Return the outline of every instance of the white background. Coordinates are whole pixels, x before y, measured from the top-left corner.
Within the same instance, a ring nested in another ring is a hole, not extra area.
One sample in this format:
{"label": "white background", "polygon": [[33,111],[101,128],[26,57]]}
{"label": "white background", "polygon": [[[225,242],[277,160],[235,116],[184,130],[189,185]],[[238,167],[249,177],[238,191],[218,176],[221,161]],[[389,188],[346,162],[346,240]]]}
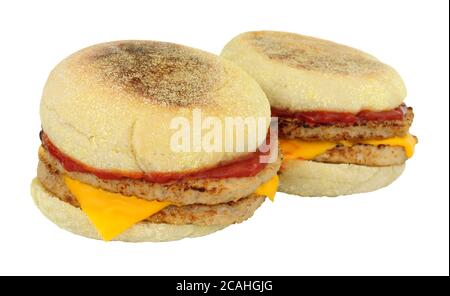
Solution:
{"label": "white background", "polygon": [[[0,116],[1,140],[0,255],[0,274],[61,274],[232,275],[448,275],[449,271],[449,78],[448,1],[230,1],[60,1],[42,1],[0,1]],[[218,53],[226,42],[240,32],[261,29],[290,31],[337,41],[369,52],[396,68],[404,78],[409,92],[406,103],[414,108],[416,116],[412,131],[420,140],[414,158],[409,161],[405,172],[398,181],[386,188],[372,193],[334,199],[310,199],[278,194],[275,203],[266,202],[251,220],[206,237],[168,243],[144,244],[104,243],[79,237],[61,230],[44,218],[33,204],[29,192],[29,185],[35,174],[40,125],[38,110],[41,92],[49,72],[62,58],[83,47],[101,42],[122,39],[147,39],[176,42]]]}

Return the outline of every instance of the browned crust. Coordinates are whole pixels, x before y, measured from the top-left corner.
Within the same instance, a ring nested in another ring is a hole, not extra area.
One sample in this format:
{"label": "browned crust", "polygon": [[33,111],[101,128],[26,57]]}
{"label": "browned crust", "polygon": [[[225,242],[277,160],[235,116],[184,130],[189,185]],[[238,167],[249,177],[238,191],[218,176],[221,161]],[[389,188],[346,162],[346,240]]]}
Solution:
{"label": "browned crust", "polygon": [[339,145],[314,158],[313,161],[328,163],[341,163],[362,165],[369,166],[379,166],[377,167],[387,166],[402,165],[407,159],[406,153],[403,147],[397,146],[377,145],[379,146],[359,144],[350,147]]}
{"label": "browned crust", "polygon": [[52,192],[58,192],[60,196],[66,196],[70,195],[62,179],[63,174],[89,185],[112,192],[117,192],[127,196],[134,196],[149,200],[168,201],[179,205],[200,204],[215,204],[236,201],[253,193],[261,185],[275,176],[281,164],[280,155],[278,160],[274,163],[269,164],[256,176],[244,178],[208,179],[186,180],[162,184],[148,182],[143,180],[134,179],[106,180],[101,179],[92,174],[71,172],[66,171],[57,160],[41,147],[39,151],[38,177],[43,184]]}
{"label": "browned crust", "polygon": [[278,117],[279,125],[279,131],[281,135],[286,138],[293,139],[297,138],[310,141],[337,141],[348,140],[352,141],[356,140],[373,139],[382,139],[405,136],[408,132],[414,117],[413,109],[409,107],[406,112],[405,116],[403,120],[378,121],[372,121],[356,123],[351,125],[340,123],[326,125],[324,124],[313,124],[307,123],[299,119]]}
{"label": "browned crust", "polygon": [[219,59],[214,55],[181,45],[171,43],[150,41],[132,40],[128,41],[118,41],[96,45],[85,49],[76,65],[98,76],[99,80],[103,81],[110,87],[114,87],[136,95],[147,102],[160,105],[181,107],[194,106],[203,106],[209,104],[213,100],[207,95],[214,90],[221,87],[224,82],[225,71]]}
{"label": "browned crust", "polygon": [[380,72],[384,70],[386,66],[371,56],[359,50],[329,41],[325,40],[297,34],[284,32],[258,31],[260,32],[249,32],[245,34],[245,37],[253,48],[270,59],[289,66],[293,68],[309,71],[347,75],[368,75]]}

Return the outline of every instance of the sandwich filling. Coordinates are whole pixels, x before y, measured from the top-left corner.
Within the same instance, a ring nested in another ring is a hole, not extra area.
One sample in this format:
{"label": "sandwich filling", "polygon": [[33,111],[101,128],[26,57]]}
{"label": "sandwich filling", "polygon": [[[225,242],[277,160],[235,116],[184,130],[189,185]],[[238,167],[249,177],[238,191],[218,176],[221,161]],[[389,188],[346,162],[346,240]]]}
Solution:
{"label": "sandwich filling", "polygon": [[274,116],[279,116],[280,146],[286,160],[296,159],[303,160],[309,160],[327,163],[343,163],[370,166],[386,166],[401,165],[414,154],[414,148],[418,140],[408,132],[414,117],[412,108],[402,105],[395,109],[384,111],[371,111],[365,110],[355,114],[323,111],[315,112],[293,112],[276,108],[272,110]]}
{"label": "sandwich filling", "polygon": [[93,174],[102,179],[108,179],[110,180],[128,178],[133,179],[141,179],[149,182],[158,183],[164,183],[186,179],[226,178],[235,177],[244,177],[255,176],[268,164],[259,162],[261,156],[268,155],[271,151],[262,152],[258,149],[255,153],[251,153],[241,158],[228,163],[220,164],[214,167],[201,169],[196,171],[176,172],[164,173],[166,172],[137,172],[115,171],[93,168],[78,161],[70,157],[60,150],[53,144],[45,133],[41,131],[40,136],[42,143],[46,150],[62,164],[65,170]]}
{"label": "sandwich filling", "polygon": [[[277,172],[280,166],[280,159],[274,163],[254,166],[244,174],[239,170],[240,166],[244,171],[254,157],[250,156],[222,166],[228,175],[219,175],[211,168],[200,171],[176,174],[176,178],[169,174],[164,174],[163,178],[155,178],[152,183],[147,176],[160,176],[156,174],[145,174],[137,173],[121,175],[117,172],[108,172],[105,176],[101,170],[92,169],[70,158],[55,147],[43,132],[41,136],[43,144],[39,151],[38,179],[45,189],[61,200],[81,209],[86,214],[101,237],[108,242],[137,223],[161,223],[179,225],[192,224],[202,226],[212,225],[225,226],[235,223],[239,223],[251,217],[253,213],[263,202],[266,196],[273,200],[278,184]],[[209,176],[208,171],[213,171]]]}

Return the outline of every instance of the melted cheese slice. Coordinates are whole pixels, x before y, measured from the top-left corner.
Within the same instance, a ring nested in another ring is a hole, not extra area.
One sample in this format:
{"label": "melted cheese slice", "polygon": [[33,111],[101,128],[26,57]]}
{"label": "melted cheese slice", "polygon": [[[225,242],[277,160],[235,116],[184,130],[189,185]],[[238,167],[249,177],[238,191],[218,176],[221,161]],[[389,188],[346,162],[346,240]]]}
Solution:
{"label": "melted cheese slice", "polygon": [[299,159],[299,158],[308,160],[314,158],[319,155],[324,153],[328,150],[334,148],[337,144],[332,142],[320,141],[305,141],[298,139],[279,139],[279,143],[284,156],[285,160],[295,159]]}
{"label": "melted cheese slice", "polygon": [[103,240],[108,241],[120,234],[135,224],[169,206],[169,202],[148,201],[134,197],[127,197],[118,193],[114,193],[99,189],[70,178],[66,177],[63,179],[69,189],[79,202],[82,209],[93,223]]}
{"label": "melted cheese slice", "polygon": [[279,182],[279,178],[278,175],[275,175],[272,179],[265,183],[260,186],[255,192],[256,194],[261,195],[267,196],[273,203],[275,195],[276,194]]}
{"label": "melted cheese slice", "polygon": [[[167,202],[149,201],[133,197],[124,196],[118,193],[109,192],[89,185],[70,178],[66,176],[64,180],[69,190],[76,198],[80,204],[81,208],[86,214],[95,227],[102,238],[106,241],[111,240],[135,224],[171,205],[171,203]],[[277,175],[258,188],[255,193],[266,196],[273,201],[279,182]]]}
{"label": "melted cheese slice", "polygon": [[380,145],[397,146],[403,147],[408,158],[412,157],[414,153],[414,148],[417,142],[416,138],[409,134],[404,137],[399,137],[377,140],[364,140],[355,142],[343,141],[338,142],[318,141],[306,141],[298,139],[279,139],[280,146],[286,160],[293,159],[300,159],[311,160],[318,156],[335,147],[339,144],[347,146],[351,146],[357,144],[367,144],[376,146]]}

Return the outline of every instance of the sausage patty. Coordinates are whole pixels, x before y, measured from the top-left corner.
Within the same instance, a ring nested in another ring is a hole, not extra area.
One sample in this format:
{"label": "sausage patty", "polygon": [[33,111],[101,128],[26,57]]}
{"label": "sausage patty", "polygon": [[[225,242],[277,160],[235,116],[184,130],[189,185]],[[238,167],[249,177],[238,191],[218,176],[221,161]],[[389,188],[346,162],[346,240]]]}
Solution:
{"label": "sausage patty", "polygon": [[406,153],[403,147],[397,146],[379,145],[377,146],[365,144],[357,144],[349,147],[342,145],[338,145],[334,148],[329,150],[322,154],[317,156],[313,160],[315,161],[329,163],[343,163],[370,166],[391,166],[403,164],[407,159]]}
{"label": "sausage patty", "polygon": [[338,123],[330,124],[314,124],[308,123],[299,119],[291,118],[279,117],[279,131],[282,136],[290,139],[299,138],[303,140],[337,141],[346,140],[381,139],[396,137],[400,137],[406,135],[412,123],[414,116],[413,109],[409,106],[403,120],[375,121],[360,122],[353,124]]}

